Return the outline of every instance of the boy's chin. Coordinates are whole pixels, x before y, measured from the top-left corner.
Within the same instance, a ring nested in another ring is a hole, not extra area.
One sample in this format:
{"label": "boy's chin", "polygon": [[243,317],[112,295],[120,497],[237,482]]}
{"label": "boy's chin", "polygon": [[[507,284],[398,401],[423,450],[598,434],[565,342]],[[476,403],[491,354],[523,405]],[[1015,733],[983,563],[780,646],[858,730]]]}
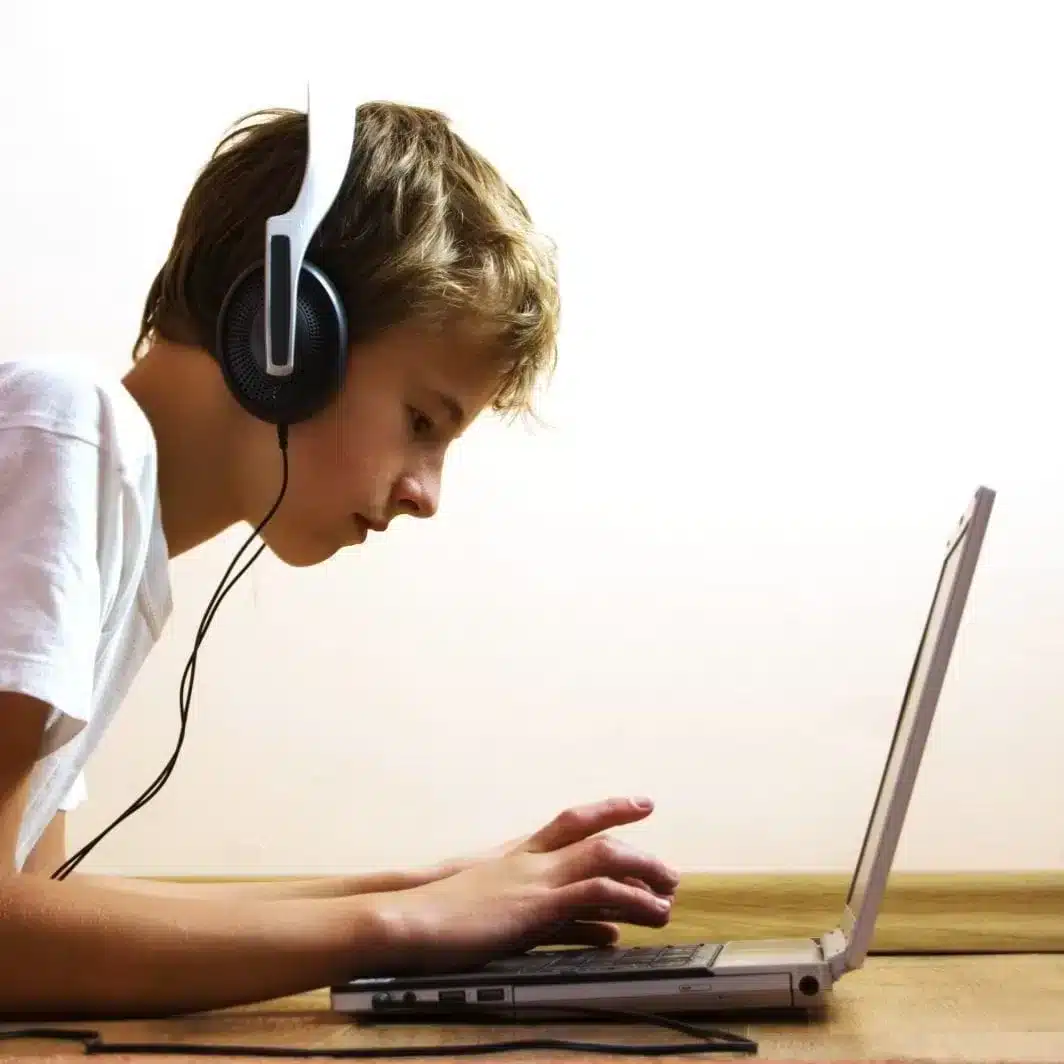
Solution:
{"label": "boy's chin", "polygon": [[274,536],[264,534],[261,538],[276,558],[286,565],[293,568],[305,568],[315,566],[327,561],[351,544],[321,537],[305,536],[289,536],[281,534]]}

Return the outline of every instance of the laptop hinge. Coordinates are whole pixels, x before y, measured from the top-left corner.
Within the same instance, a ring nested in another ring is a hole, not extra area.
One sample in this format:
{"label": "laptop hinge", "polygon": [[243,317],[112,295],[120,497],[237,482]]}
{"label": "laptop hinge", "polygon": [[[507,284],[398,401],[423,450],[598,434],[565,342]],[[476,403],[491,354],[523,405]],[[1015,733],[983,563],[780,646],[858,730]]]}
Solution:
{"label": "laptop hinge", "polygon": [[834,980],[839,979],[848,969],[846,957],[847,940],[841,929],[838,928],[823,935],[820,942],[826,964]]}

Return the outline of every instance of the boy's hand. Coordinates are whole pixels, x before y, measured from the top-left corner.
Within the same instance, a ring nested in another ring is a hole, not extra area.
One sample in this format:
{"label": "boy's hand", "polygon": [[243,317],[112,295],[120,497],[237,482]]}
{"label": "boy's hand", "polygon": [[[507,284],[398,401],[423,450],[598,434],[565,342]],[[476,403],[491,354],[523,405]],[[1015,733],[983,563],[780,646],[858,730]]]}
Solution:
{"label": "boy's hand", "polygon": [[417,888],[375,896],[374,902],[389,929],[388,968],[397,973],[448,971],[477,966],[492,959],[544,945],[611,945],[618,937],[615,921],[651,927],[666,926],[679,876],[660,861],[599,833],[603,827],[642,818],[651,810],[616,800],[565,812],[541,830],[501,849],[501,856],[486,856],[458,871]]}
{"label": "boy's hand", "polygon": [[[643,820],[650,815],[654,807],[650,798],[630,798],[614,797],[597,802],[567,809],[533,834],[509,841],[482,853],[443,862],[438,868],[434,878],[443,878],[472,868],[485,862],[524,852],[544,852],[562,847],[620,826]],[[672,897],[671,890],[666,896]]]}

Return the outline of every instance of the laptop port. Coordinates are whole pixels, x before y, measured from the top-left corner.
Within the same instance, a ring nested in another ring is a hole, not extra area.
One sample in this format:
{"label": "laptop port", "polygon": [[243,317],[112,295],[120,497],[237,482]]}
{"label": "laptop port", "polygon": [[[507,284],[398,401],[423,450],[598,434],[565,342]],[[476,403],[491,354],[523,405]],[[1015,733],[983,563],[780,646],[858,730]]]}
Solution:
{"label": "laptop port", "polygon": [[466,994],[464,990],[441,990],[438,995],[439,1002],[454,1003],[464,1003],[466,1000]]}
{"label": "laptop port", "polygon": [[476,998],[478,1002],[496,1002],[505,1000],[505,992],[503,988],[486,988],[484,989],[478,989],[476,993]]}

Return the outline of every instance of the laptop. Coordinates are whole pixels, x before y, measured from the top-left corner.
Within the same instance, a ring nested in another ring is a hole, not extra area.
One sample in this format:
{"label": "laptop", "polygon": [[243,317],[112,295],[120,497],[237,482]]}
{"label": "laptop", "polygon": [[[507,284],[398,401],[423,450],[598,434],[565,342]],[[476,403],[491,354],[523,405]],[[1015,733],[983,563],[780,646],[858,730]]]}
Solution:
{"label": "laptop", "polygon": [[994,491],[980,486],[948,541],[927,618],[906,686],[889,751],[839,923],[816,938],[738,940],[671,945],[545,948],[493,961],[475,970],[425,976],[360,978],[330,988],[332,1009],[357,1017],[383,1019],[387,1016],[489,1011],[494,1019],[516,1018],[525,1006],[541,1016],[560,1006],[559,1015],[583,1008],[661,1014],[757,1009],[811,1009],[825,1005],[836,981],[864,964],[931,725],[969,593],[995,497]]}

